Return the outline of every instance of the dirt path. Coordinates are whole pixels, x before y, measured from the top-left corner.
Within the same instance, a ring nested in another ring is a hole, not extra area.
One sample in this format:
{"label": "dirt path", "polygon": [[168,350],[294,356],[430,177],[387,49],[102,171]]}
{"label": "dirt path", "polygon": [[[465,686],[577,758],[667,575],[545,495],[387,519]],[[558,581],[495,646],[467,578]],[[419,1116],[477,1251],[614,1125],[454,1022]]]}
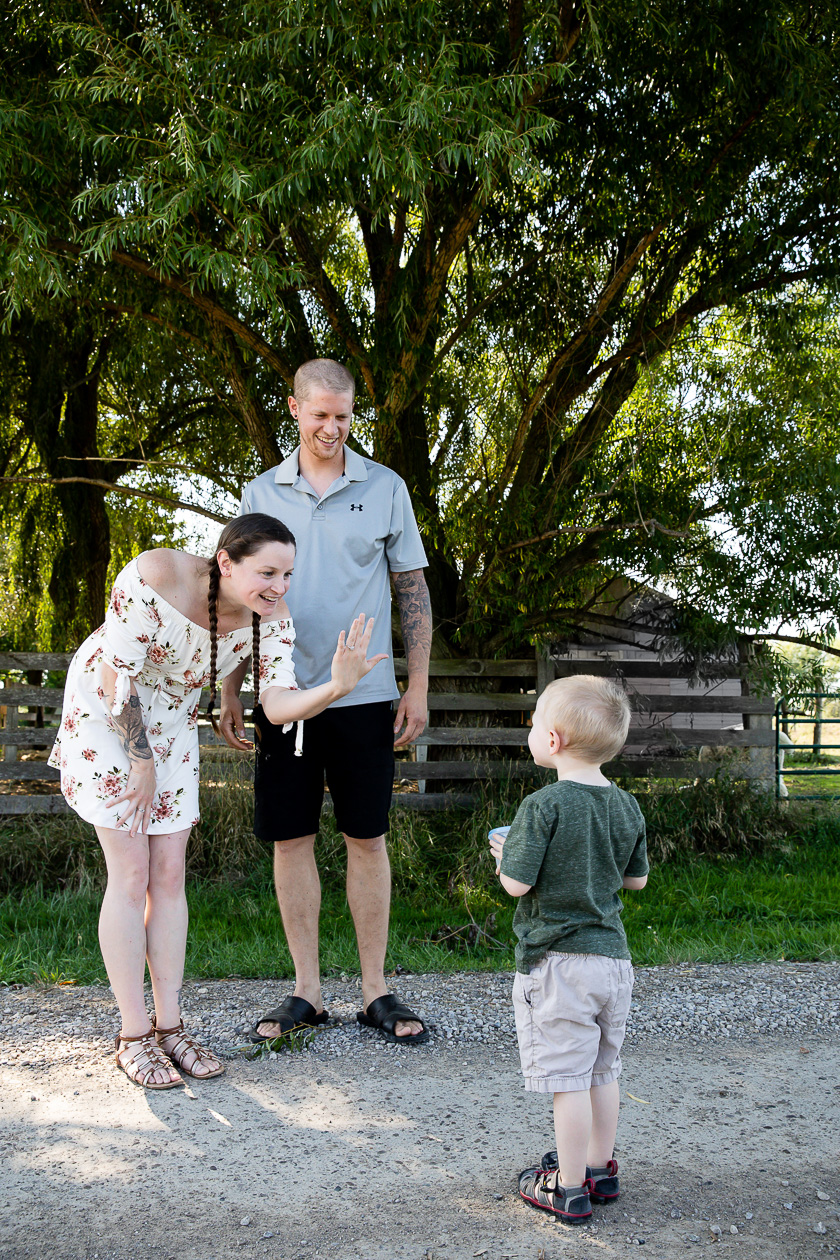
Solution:
{"label": "dirt path", "polygon": [[28,989],[13,995],[33,1010],[24,1054],[0,1067],[0,1138],[3,1160],[0,1247],[7,1260],[82,1258],[94,1260],[223,1260],[228,1256],[338,1260],[540,1260],[607,1260],[639,1245],[651,1256],[682,1257],[706,1246],[734,1257],[791,1260],[840,1252],[838,1153],[840,1126],[840,1041],[834,1037],[760,1036],[738,1041],[628,1040],[618,1149],[623,1189],[619,1205],[596,1209],[593,1227],[569,1229],[524,1206],[515,1195],[516,1174],[552,1145],[550,1101],[522,1090],[514,1044],[449,1045],[441,1038],[425,1049],[386,1051],[350,1025],[335,1033],[347,1045],[341,1052],[286,1054],[264,1061],[229,1060],[226,1076],[182,1091],[145,1093],[115,1072],[103,1039],[82,1058],[38,1033],[44,996]]}

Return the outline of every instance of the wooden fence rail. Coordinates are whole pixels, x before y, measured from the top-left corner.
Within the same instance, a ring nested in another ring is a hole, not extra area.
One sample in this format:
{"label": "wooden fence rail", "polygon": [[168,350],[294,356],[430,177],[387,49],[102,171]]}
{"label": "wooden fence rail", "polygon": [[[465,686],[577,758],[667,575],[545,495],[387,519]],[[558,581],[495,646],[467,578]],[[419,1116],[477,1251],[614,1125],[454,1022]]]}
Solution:
{"label": "wooden fence rail", "polygon": [[[528,778],[548,782],[548,772],[533,765],[527,753],[528,719],[543,688],[554,678],[580,672],[614,677],[628,692],[634,714],[629,739],[621,757],[604,768],[611,777],[700,778],[715,774],[725,754],[728,771],[735,777],[761,780],[766,787],[773,787],[773,698],[716,693],[718,684],[687,694],[672,694],[672,683],[684,689],[688,674],[683,668],[650,660],[616,659],[551,659],[538,652],[534,657],[501,661],[453,659],[430,662],[429,725],[412,749],[397,758],[395,802],[415,808],[434,809],[474,803],[474,796],[461,790],[482,781]],[[70,653],[0,653],[0,748],[0,814],[59,813],[67,808],[58,791],[58,772],[45,763],[61,717],[62,687],[34,685],[44,674],[67,670]],[[242,756],[221,745],[203,717],[199,725],[199,742],[205,749],[201,778],[217,782],[230,772],[241,775]],[[406,679],[405,662],[394,661],[398,680]],[[704,746],[715,754],[700,762],[697,753]],[[730,683],[738,677],[730,665],[727,676]],[[37,794],[25,790],[28,784],[38,784]],[[247,708],[253,696],[242,693]]]}

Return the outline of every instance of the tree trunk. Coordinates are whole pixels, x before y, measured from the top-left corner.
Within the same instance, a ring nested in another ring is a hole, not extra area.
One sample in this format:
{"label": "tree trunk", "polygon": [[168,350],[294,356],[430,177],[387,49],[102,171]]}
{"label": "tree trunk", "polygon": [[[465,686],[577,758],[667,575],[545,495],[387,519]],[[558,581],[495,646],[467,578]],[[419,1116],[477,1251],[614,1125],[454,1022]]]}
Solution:
{"label": "tree trunk", "polygon": [[383,412],[378,413],[374,457],[395,471],[406,483],[424,540],[429,562],[426,572],[435,624],[449,640],[457,625],[457,610],[461,576],[447,553],[440,532],[440,512],[432,484],[427,427],[422,397],[395,416]]}
{"label": "tree trunk", "polygon": [[814,706],[814,716],[812,760],[817,763],[820,759],[822,743],[822,732],[824,705],[824,697],[821,692],[817,692],[815,697]]}
{"label": "tree trunk", "polygon": [[[71,307],[63,320],[46,321],[32,320],[21,326],[29,378],[25,425],[37,447],[43,467],[50,476],[59,478],[82,468],[87,476],[105,478],[106,471],[100,461],[97,440],[99,382],[102,362],[107,352],[107,337],[96,338]],[[54,526],[57,537],[48,589],[54,610],[50,646],[56,650],[69,650],[100,624],[104,616],[110,549],[110,528],[105,503],[105,492],[101,487],[75,484],[55,487],[54,494],[61,513]]]}

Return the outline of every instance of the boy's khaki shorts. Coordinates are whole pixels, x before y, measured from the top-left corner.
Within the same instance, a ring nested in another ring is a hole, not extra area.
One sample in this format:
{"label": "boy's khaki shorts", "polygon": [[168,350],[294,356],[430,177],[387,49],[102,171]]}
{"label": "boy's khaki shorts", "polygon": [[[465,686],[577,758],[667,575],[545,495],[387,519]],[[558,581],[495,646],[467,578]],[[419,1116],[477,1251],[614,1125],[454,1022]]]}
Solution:
{"label": "boy's khaki shorts", "polygon": [[582,1091],[614,1081],[621,1072],[620,1048],[624,1039],[634,979],[631,961],[592,954],[571,954],[551,952],[527,975],[516,973],[513,994],[518,1043],[526,1090],[548,1093]]}

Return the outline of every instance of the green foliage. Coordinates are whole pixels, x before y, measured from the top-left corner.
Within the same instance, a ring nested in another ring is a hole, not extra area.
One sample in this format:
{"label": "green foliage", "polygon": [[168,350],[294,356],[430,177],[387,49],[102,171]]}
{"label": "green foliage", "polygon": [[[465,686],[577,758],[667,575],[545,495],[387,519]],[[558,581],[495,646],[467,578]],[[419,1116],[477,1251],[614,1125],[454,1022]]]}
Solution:
{"label": "green foliage", "polygon": [[708,857],[760,856],[783,845],[802,828],[802,816],[789,814],[779,807],[773,794],[761,791],[748,781],[729,780],[722,771],[712,778],[700,780],[677,788],[650,782],[647,792],[634,785],[633,791],[646,818],[649,856],[652,862],[658,864],[692,855]]}
{"label": "green foliage", "polygon": [[775,672],[775,692],[786,697],[788,708],[807,713],[815,711],[815,693],[837,692],[840,687],[840,665],[835,657],[812,647],[790,644],[784,644],[773,653]]}
{"label": "green foliage", "polygon": [[[837,813],[825,810],[815,815],[787,811],[784,843],[766,844],[760,837],[760,812],[749,830],[753,851],[736,856],[702,856],[685,852],[654,863],[647,889],[624,895],[624,920],[635,962],[640,965],[709,961],[726,962],[788,959],[823,960],[840,958],[840,930],[836,910],[840,889],[840,851]],[[477,862],[468,887],[449,892],[439,869],[418,872],[425,890],[422,898],[408,895],[406,882],[394,891],[387,967],[416,972],[513,969],[512,902],[493,878],[490,859],[480,868]],[[106,982],[96,938],[101,891],[84,878],[59,892],[34,881],[0,897],[0,983]],[[270,859],[267,853],[246,881],[232,885],[195,879],[189,883],[190,925],[187,977],[290,976],[292,971],[271,883]],[[321,942],[322,973],[358,975],[358,954],[340,879],[335,871],[325,881]],[[454,951],[438,938],[449,928],[480,922],[491,912],[497,919],[493,936],[504,948],[476,932],[472,944]],[[667,826],[685,838],[691,832],[684,815],[667,817],[665,807],[644,800],[652,827],[660,838]],[[469,830],[453,817],[435,829],[437,841]],[[24,824],[3,827],[1,855],[16,843]],[[402,826],[410,816],[396,816],[391,853],[400,851]],[[478,822],[475,835],[468,836],[464,846],[479,851]],[[511,816],[497,800],[493,820]],[[30,874],[36,875],[38,857],[33,850]],[[458,859],[451,858],[448,870],[457,869]]]}
{"label": "green foliage", "polygon": [[13,611],[0,630],[8,646],[24,649],[71,649],[102,620],[106,594],[119,569],[144,548],[183,545],[186,531],[169,506],[187,498],[210,512],[230,506],[243,478],[257,469],[244,450],[232,449],[225,411],[203,360],[186,358],[178,345],[138,322],[116,314],[82,319],[75,303],[55,301],[49,311],[31,310],[13,319],[7,338],[0,342],[0,379],[8,392],[0,414],[0,476],[5,482],[0,508]]}
{"label": "green foliage", "polygon": [[[473,810],[424,814],[407,808],[395,810],[389,841],[393,886],[401,901],[419,911],[442,896],[482,917],[493,911],[498,887],[486,839],[491,826],[511,821],[522,798],[534,787],[517,781],[484,787],[482,802]],[[724,775],[680,786],[643,781],[629,785],[647,819],[649,852],[656,863],[695,857],[759,856],[783,846],[822,816],[802,809],[780,809],[773,796]],[[0,892],[11,892],[36,883],[47,889],[102,888],[106,871],[94,830],[71,813],[47,818],[26,815],[0,824]],[[187,853],[187,877],[226,888],[248,885],[256,872],[270,883],[271,852],[252,834],[253,794],[247,761],[242,763],[240,778],[215,787],[201,786],[201,822],[193,831]],[[345,847],[331,814],[324,813],[318,844],[318,863],[326,890],[341,891],[346,871]]]}
{"label": "green foliage", "polygon": [[292,1054],[301,1053],[312,1045],[321,1030],[301,1028],[284,1036],[265,1041],[257,1045],[250,1044],[240,1047],[250,1061],[267,1058],[272,1054]]}
{"label": "green foliage", "polygon": [[[123,389],[109,425],[133,424],[154,487],[179,457],[222,491],[287,450],[295,439],[282,405],[297,363],[321,353],[347,360],[360,383],[357,440],[407,479],[428,547],[433,600],[448,642],[471,654],[513,650],[581,623],[614,573],[667,584],[679,597],[673,623],[688,629],[695,607],[733,632],[765,630],[785,621],[831,633],[837,605],[837,367],[838,183],[837,2],[815,7],[802,0],[666,5],[644,0],[531,3],[359,0],[152,1],[138,8],[15,1],[0,17],[0,278],[10,335],[47,301],[73,313],[73,335],[108,314],[134,353],[109,355],[103,371]],[[27,404],[18,391],[10,446],[23,450]],[[116,441],[108,453],[129,480],[140,463]],[[65,431],[72,373],[51,391]],[[79,508],[63,503],[67,539],[79,531]],[[150,408],[148,422],[133,415],[135,391]],[[55,478],[41,448],[37,468]]]}

